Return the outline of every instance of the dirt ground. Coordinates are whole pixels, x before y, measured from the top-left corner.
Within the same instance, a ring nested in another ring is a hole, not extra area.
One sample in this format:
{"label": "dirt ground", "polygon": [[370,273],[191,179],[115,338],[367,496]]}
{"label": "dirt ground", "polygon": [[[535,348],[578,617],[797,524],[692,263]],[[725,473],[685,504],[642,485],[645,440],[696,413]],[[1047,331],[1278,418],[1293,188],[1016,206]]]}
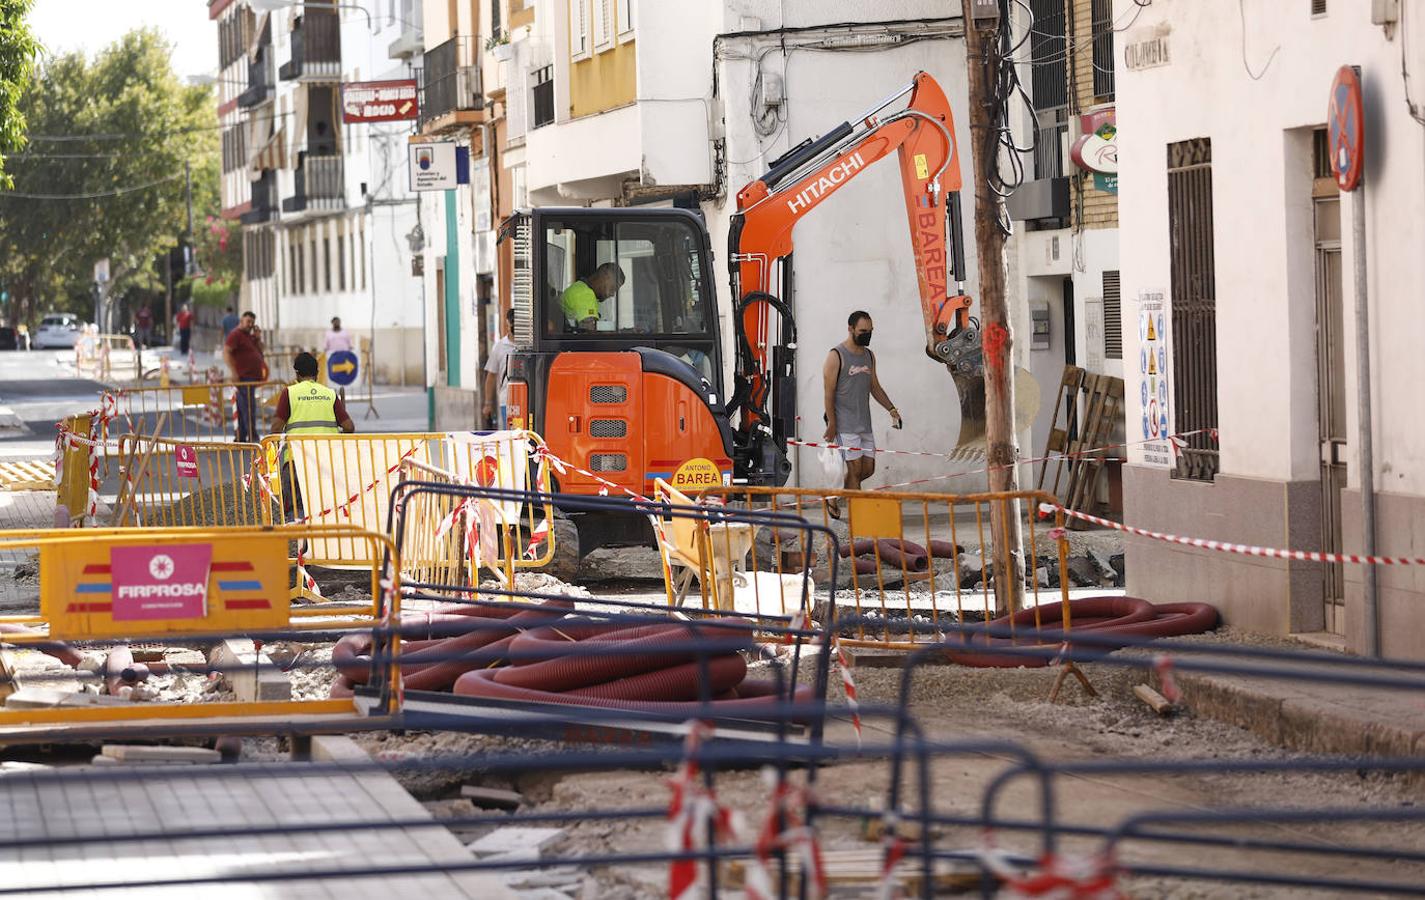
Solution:
{"label": "dirt ground", "polygon": [[[1056,704],[1046,700],[1054,674],[1048,670],[927,667],[914,673],[910,710],[929,739],[945,745],[975,741],[1011,742],[1053,761],[1166,759],[1183,760],[1279,760],[1293,757],[1239,729],[1184,713],[1162,719],[1132,695],[1132,687],[1145,679],[1137,670],[1092,664],[1084,669],[1099,695],[1091,698],[1070,680]],[[560,751],[554,744],[455,734],[363,735],[357,738],[372,752],[458,753],[529,753],[530,770],[513,777],[483,778],[479,772],[407,780],[407,786],[440,816],[477,814],[470,802],[457,800],[461,782],[514,788],[526,795],[525,811],[568,813],[561,839],[544,850],[547,858],[631,852],[666,846],[667,826],[663,819],[618,820],[600,817],[600,811],[664,806],[669,799],[668,771],[604,770],[554,775],[540,768],[539,756]],[[1335,774],[1293,772],[1185,773],[1152,776],[1100,775],[1062,776],[1054,782],[1060,823],[1109,827],[1142,812],[1280,808],[1410,808],[1425,800],[1418,788],[1401,778],[1361,770]],[[1290,853],[1142,842],[1125,842],[1117,858],[1125,862],[1332,877],[1346,874],[1408,884],[1425,884],[1425,866],[1393,859],[1371,860],[1334,854],[1353,845],[1425,852],[1425,818],[1420,823],[1392,824],[1324,820],[1301,824],[1221,825],[1198,833],[1250,836],[1259,840],[1296,841],[1319,847],[1318,853]],[[1014,763],[1009,754],[943,750],[934,754],[928,771],[933,810],[942,815],[977,816],[987,785]],[[824,803],[855,808],[874,818],[885,805],[890,775],[885,757],[834,762],[817,772],[817,795]],[[1336,891],[1220,883],[1197,879],[1132,877],[1120,881],[1130,896],[1179,898],[1336,896]],[[665,897],[667,866],[628,865],[586,872],[581,896]],[[768,789],[762,772],[746,768],[717,773],[717,797],[743,817],[749,841],[765,818]],[[903,674],[898,670],[861,668],[854,673],[860,702],[867,708],[895,704]],[[824,851],[874,848],[863,838],[864,817],[825,817],[817,825]],[[1040,800],[1036,785],[1021,776],[1004,791],[996,813],[1010,819],[1036,819]],[[978,826],[946,826],[933,832],[938,849],[973,851],[983,845]],[[997,847],[1038,855],[1035,838],[1002,829],[996,835]],[[863,724],[865,745],[886,744],[893,733],[888,722],[867,714]],[[1100,838],[1064,838],[1060,849],[1069,857],[1087,858],[1101,849]],[[847,720],[830,727],[828,742],[854,748],[856,738]],[[906,810],[914,811],[915,770],[906,774]],[[1262,643],[1228,630],[1206,639]],[[844,699],[833,672],[832,701]]]}

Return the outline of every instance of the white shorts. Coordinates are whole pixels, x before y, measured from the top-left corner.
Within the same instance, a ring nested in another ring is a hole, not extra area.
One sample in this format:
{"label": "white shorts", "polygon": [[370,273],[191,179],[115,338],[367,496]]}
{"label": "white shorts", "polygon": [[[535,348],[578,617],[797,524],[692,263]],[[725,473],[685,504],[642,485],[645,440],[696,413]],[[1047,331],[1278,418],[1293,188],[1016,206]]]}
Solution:
{"label": "white shorts", "polygon": [[873,434],[868,433],[838,433],[838,444],[843,448],[841,452],[845,460],[851,460],[866,457],[874,457],[875,445]]}

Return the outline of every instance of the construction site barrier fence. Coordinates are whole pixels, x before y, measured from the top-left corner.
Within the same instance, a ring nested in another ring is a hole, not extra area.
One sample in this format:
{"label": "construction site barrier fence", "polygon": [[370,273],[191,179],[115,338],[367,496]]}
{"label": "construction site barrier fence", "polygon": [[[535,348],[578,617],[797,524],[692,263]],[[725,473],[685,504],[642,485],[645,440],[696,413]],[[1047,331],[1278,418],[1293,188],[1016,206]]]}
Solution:
{"label": "construction site barrier fence", "polygon": [[77,373],[84,377],[106,382],[112,381],[116,375],[138,382],[143,381],[142,356],[131,336],[119,334],[83,334],[75,343],[75,360]]}
{"label": "construction site barrier fence", "polygon": [[[88,723],[183,722],[213,717],[266,717],[270,723],[291,716],[356,716],[355,706],[347,702],[292,700],[289,681],[251,640],[305,641],[379,627],[384,611],[399,615],[399,574],[382,576],[379,562],[370,566],[365,578],[350,580],[345,601],[293,607],[288,600],[294,573],[289,562],[290,545],[337,538],[369,546],[366,555],[379,560],[393,548],[386,536],[346,526],[290,526],[278,528],[125,528],[0,532],[0,550],[34,554],[39,594],[39,614],[0,616],[0,632],[11,647],[39,649],[71,667],[13,677],[7,662],[5,687],[70,688],[70,693],[54,701],[48,694],[18,709],[12,700],[0,712],[0,743],[12,742],[39,727],[72,728]],[[225,668],[250,684],[225,699],[172,700],[146,682],[150,674],[172,674],[175,666],[200,677]],[[87,700],[79,685],[107,678],[109,701]],[[193,645],[213,647],[211,654],[193,660]]]}
{"label": "construction site barrier fence", "polygon": [[[270,435],[262,440],[265,490],[270,491],[274,506],[287,520],[352,525],[371,530],[387,531],[392,490],[400,481],[405,463],[426,467],[424,475],[452,483],[496,485],[515,490],[549,486],[547,469],[532,465],[534,454],[544,444],[538,435],[523,430],[485,433],[467,432],[325,435],[319,434]],[[475,569],[480,542],[467,539],[478,532],[482,514],[489,526],[484,543],[484,561],[504,560],[507,570],[546,563],[553,545],[527,559],[514,533],[524,524],[533,538],[539,521],[553,520],[552,508],[547,501],[536,509],[513,503],[489,507],[474,503],[460,509],[427,509],[420,521],[430,541],[411,550],[412,563],[421,566],[452,566],[451,554],[460,551]],[[303,561],[317,566],[368,565],[373,561],[362,556],[364,545],[334,540],[313,542]]]}
{"label": "construction site barrier fence", "polygon": [[260,382],[221,382],[184,385],[129,387],[116,389],[104,396],[104,412],[110,428],[132,433],[146,433],[186,441],[231,439],[237,437],[239,395],[251,396],[254,410],[253,432],[257,435],[268,434],[281,392],[287,387],[284,381]]}
{"label": "construction site barrier fence", "polygon": [[190,526],[225,527],[258,527],[280,521],[271,506],[271,501],[252,482],[261,460],[262,447],[255,443],[192,441],[125,434],[118,438],[119,487],[113,525],[168,528]]}
{"label": "construction site barrier fence", "polygon": [[[722,502],[733,508],[780,510],[816,523],[836,536],[813,544],[792,540],[774,528],[710,531],[700,537],[707,552],[686,552],[673,541],[662,542],[674,566],[691,568],[704,588],[704,603],[751,613],[787,614],[789,593],[794,609],[801,578],[813,580],[819,602],[832,602],[832,589],[841,591],[839,602],[861,622],[846,637],[845,645],[910,650],[944,635],[944,626],[1027,612],[1035,628],[1071,625],[1068,592],[1068,545],[1061,512],[1044,521],[1037,518],[1039,504],[1054,500],[1042,492],[947,494],[821,489],[726,486],[708,488],[683,503]],[[1022,547],[1015,547],[1008,537],[1016,520],[1023,531]],[[834,585],[828,562],[837,557],[846,560]],[[670,600],[677,600],[678,587],[670,587]],[[1011,617],[1011,627],[1025,616]],[[722,596],[731,585],[733,598]]]}

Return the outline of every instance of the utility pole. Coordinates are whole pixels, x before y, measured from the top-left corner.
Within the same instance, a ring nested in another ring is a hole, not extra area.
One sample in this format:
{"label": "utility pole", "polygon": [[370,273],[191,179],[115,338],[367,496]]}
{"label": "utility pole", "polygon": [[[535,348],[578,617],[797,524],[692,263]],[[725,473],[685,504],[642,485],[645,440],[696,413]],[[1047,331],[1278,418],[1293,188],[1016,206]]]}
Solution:
{"label": "utility pole", "polygon": [[[1019,491],[1018,454],[1014,405],[1013,339],[1007,300],[1006,236],[1000,222],[1007,219],[1002,197],[991,188],[992,173],[1002,152],[999,129],[1008,125],[1006,112],[992,96],[991,85],[997,83],[999,66],[1013,64],[1000,59],[1000,29],[1009,29],[1008,5],[994,0],[963,0],[974,193],[974,230],[979,276],[979,295],[986,403],[986,452],[990,492]],[[1019,502],[1003,502],[990,505],[993,541],[1001,550],[995,558],[1010,561],[1012,572],[995,572],[996,611],[1001,614],[1018,609],[1024,583],[1022,525]]]}

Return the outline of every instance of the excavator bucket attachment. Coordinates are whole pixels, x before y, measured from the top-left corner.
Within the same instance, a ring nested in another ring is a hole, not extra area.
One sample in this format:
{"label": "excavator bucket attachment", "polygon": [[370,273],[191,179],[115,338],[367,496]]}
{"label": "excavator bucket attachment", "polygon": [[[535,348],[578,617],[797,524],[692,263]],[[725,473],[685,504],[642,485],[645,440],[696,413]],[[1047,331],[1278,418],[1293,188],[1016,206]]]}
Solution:
{"label": "excavator bucket attachment", "polygon": [[[959,457],[983,458],[986,452],[986,395],[984,378],[980,375],[953,375],[960,404],[960,430],[952,452]],[[1037,382],[1026,369],[1015,367],[1015,422],[1021,430],[1030,426],[1040,407],[1040,390]]]}

